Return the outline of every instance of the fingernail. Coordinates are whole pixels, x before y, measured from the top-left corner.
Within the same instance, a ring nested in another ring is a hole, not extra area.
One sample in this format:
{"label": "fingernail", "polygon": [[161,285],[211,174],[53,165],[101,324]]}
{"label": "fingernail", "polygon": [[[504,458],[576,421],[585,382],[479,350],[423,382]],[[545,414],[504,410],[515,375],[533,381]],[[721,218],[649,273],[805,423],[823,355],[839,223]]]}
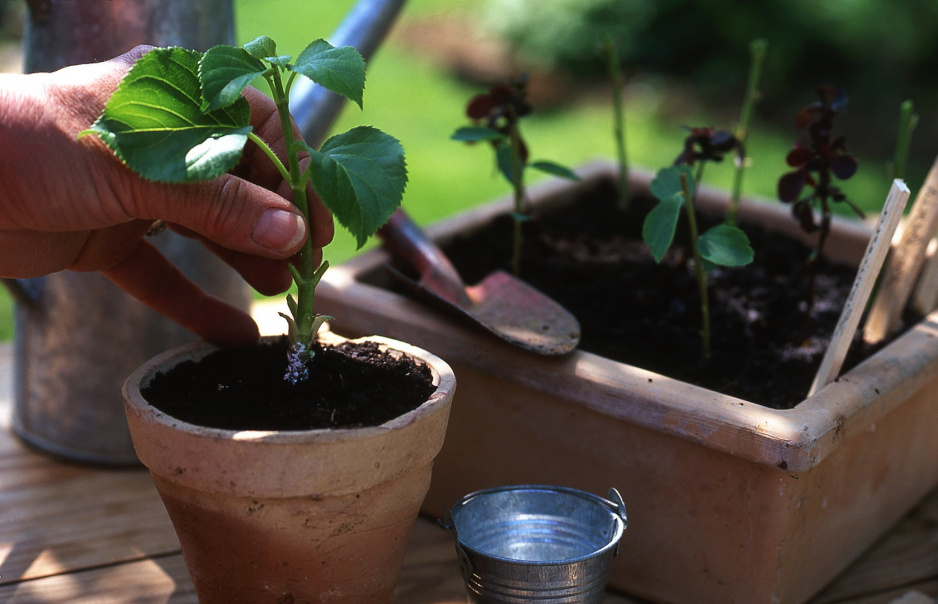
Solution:
{"label": "fingernail", "polygon": [[306,224],[302,216],[284,210],[274,209],[268,209],[260,217],[256,223],[251,238],[260,246],[276,252],[290,252],[301,242],[306,238],[307,231]]}

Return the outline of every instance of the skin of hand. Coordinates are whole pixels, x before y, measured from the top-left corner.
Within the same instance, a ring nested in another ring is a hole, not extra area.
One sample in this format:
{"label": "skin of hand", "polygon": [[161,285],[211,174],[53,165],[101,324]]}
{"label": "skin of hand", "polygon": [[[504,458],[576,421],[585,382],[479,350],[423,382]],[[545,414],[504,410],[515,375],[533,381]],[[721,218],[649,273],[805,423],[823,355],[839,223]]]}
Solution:
{"label": "skin of hand", "polygon": [[[209,341],[223,345],[248,345],[258,340],[258,328],[249,315],[204,292],[143,237],[156,219],[163,219],[173,231],[199,239],[260,292],[270,296],[287,290],[291,283],[286,261],[297,252],[308,235],[317,254],[333,237],[332,216],[310,190],[310,225],[290,201],[291,191],[269,159],[250,142],[239,165],[232,172],[211,181],[183,185],[148,182],[132,172],[95,136],[76,136],[91,125],[126,72],[149,48],[139,47],[110,61],[64,68],[53,73],[0,75],[0,277],[31,278],[62,270],[99,271],[132,296]],[[250,87],[244,93],[251,106],[251,127],[285,161],[285,147],[274,101]]]}

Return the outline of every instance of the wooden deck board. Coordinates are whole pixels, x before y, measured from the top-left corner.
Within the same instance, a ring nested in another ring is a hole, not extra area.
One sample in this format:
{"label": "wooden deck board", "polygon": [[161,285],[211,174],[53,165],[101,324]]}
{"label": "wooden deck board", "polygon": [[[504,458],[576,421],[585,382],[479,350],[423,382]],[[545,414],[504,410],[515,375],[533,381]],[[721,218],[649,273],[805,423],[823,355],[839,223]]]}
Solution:
{"label": "wooden deck board", "polygon": [[938,596],[938,492],[934,492],[927,498],[840,576],[815,599],[816,604],[830,604],[847,601],[857,604],[875,604],[891,602],[913,587],[933,598]]}
{"label": "wooden deck board", "polygon": [[0,586],[0,601],[10,604],[97,604],[198,604],[181,555],[181,554],[144,559],[116,565],[47,577],[42,579]]}

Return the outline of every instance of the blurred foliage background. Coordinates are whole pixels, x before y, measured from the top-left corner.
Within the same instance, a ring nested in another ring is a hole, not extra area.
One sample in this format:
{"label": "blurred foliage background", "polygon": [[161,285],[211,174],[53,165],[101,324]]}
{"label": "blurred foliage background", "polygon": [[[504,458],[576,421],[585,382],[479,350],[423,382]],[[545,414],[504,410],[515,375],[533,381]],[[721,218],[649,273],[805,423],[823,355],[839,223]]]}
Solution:
{"label": "blurred foliage background", "polygon": [[844,120],[851,140],[866,154],[890,154],[897,106],[909,97],[921,108],[928,108],[916,149],[933,151],[936,128],[935,111],[938,92],[933,79],[938,70],[938,39],[925,24],[938,20],[938,3],[927,0],[910,0],[900,5],[878,0],[840,0],[831,3],[808,0],[765,0],[758,2],[727,0],[487,0],[484,11],[484,26],[507,41],[526,63],[567,73],[577,80],[594,80],[603,74],[595,52],[595,41],[607,32],[619,43],[620,60],[633,77],[666,76],[693,90],[694,100],[703,104],[714,116],[737,110],[740,76],[746,73],[748,57],[744,51],[749,41],[759,36],[769,41],[770,51],[763,78],[764,97],[759,109],[761,117],[780,127],[786,126],[793,108],[811,98],[807,93],[818,84],[843,85],[852,99],[849,120]]}
{"label": "blurred foliage background", "polygon": [[[530,94],[535,111],[523,125],[533,159],[548,159],[572,166],[613,155],[611,89],[604,74],[597,45],[606,33],[617,42],[625,76],[627,149],[633,166],[654,169],[672,162],[681,149],[685,126],[710,126],[735,130],[748,74],[750,41],[765,37],[769,45],[761,92],[747,146],[752,161],[744,183],[744,193],[774,199],[777,178],[786,170],[784,157],[800,134],[791,121],[800,107],[815,100],[814,88],[828,83],[845,87],[851,102],[836,126],[860,161],[860,172],[842,187],[861,206],[874,213],[881,205],[889,186],[887,167],[894,149],[900,103],[910,98],[920,116],[906,179],[915,194],[938,151],[938,92],[930,77],[938,71],[938,39],[928,27],[938,19],[938,3],[927,0],[888,3],[882,0],[763,0],[757,3],[740,0],[409,0],[389,38],[369,64],[363,112],[353,105],[345,108],[334,126],[337,131],[361,124],[372,124],[400,138],[406,149],[411,179],[403,202],[417,222],[425,224],[508,193],[507,184],[494,172],[490,149],[449,141],[452,131],[468,122],[463,110],[470,97],[502,79],[524,72],[531,76]],[[281,52],[297,55],[313,38],[329,38],[355,0],[234,0],[238,43],[263,35],[274,37]],[[0,0],[0,71],[20,69],[24,4],[21,0]],[[340,231],[325,256],[335,264],[357,252],[351,237]],[[0,341],[12,335],[11,302],[0,288]],[[733,168],[728,163],[708,169],[707,183],[728,187]]]}

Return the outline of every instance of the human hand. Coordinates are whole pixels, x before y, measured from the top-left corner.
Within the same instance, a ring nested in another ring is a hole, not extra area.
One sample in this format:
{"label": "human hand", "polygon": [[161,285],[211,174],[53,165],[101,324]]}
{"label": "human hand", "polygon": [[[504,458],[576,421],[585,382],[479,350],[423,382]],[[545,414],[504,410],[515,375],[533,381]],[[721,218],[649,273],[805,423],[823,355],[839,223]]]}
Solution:
{"label": "human hand", "polygon": [[[155,183],[143,180],[123,165],[97,137],[75,138],[94,121],[124,74],[147,49],[142,47],[107,62],[65,68],[51,74],[0,75],[0,237],[0,277],[36,277],[60,270],[99,271],[133,296],[209,341],[232,345],[253,343],[259,335],[251,316],[205,293],[143,238],[154,221],[161,218],[176,232],[199,238],[261,293],[272,295],[286,290],[292,281],[284,261],[298,251],[307,235],[318,252],[333,236],[332,215],[311,195],[311,226],[289,200],[290,190],[277,170],[253,144],[246,149],[243,161],[233,172],[212,181],[181,185]],[[282,159],[286,155],[274,101],[250,87],[244,93],[251,106],[251,125]]]}

